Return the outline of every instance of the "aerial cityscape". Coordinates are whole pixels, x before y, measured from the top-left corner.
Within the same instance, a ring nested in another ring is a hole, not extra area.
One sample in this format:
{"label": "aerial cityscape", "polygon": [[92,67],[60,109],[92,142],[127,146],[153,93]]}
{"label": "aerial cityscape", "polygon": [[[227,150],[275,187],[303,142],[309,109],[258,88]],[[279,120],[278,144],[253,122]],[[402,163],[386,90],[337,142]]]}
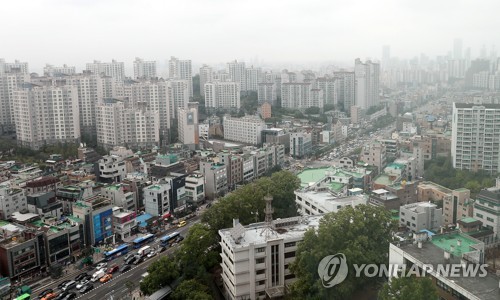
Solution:
{"label": "aerial cityscape", "polygon": [[28,20],[45,12],[44,20],[19,22],[15,14],[0,20],[4,44],[0,49],[0,299],[41,300],[99,299],[103,300],[222,299],[356,299],[367,300],[440,299],[500,300],[500,56],[495,23],[498,4],[491,1],[489,9],[457,1],[429,2],[435,9],[388,0],[360,5],[314,0],[309,4],[293,0],[286,4],[275,1],[184,1],[53,1],[25,6],[19,3],[1,4],[6,12],[20,11]]}

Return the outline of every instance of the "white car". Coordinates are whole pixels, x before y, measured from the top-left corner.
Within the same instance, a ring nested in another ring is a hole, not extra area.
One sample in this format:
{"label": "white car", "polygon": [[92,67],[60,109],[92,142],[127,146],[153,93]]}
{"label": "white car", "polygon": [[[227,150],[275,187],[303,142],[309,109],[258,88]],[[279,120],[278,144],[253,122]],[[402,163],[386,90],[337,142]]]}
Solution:
{"label": "white car", "polygon": [[82,281],[76,285],[76,289],[78,290],[81,289],[81,288],[91,282],[89,281],[91,280],[84,280]]}
{"label": "white car", "polygon": [[106,268],[107,264],[108,263],[99,263],[96,267],[97,270],[100,270]]}
{"label": "white car", "polygon": [[147,255],[148,258],[154,257],[157,253],[157,252],[153,250],[154,251],[152,251],[148,254]]}

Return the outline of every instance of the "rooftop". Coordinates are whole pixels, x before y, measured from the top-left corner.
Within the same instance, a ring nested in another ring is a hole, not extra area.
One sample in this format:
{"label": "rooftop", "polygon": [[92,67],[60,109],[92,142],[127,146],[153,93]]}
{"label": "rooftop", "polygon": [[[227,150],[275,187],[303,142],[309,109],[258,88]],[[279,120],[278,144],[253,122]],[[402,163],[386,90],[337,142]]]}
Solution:
{"label": "rooftop", "polygon": [[465,223],[473,223],[479,221],[471,217],[465,217],[467,218],[463,218],[459,221],[461,221]]}
{"label": "rooftop", "polygon": [[418,188],[422,188],[427,189],[425,188],[435,189],[443,193],[450,194],[451,194],[452,190],[442,186],[430,181],[424,181],[420,183],[419,184]]}
{"label": "rooftop", "polygon": [[[433,244],[441,249],[449,252],[455,256],[461,257],[462,254],[472,251],[471,246],[480,243],[463,234],[453,233],[454,234],[435,235],[432,240]],[[461,246],[456,245],[458,240],[461,240]],[[452,246],[454,246],[454,250],[450,251]]]}
{"label": "rooftop", "polygon": [[377,176],[374,181],[375,184],[384,185],[386,186],[392,184],[392,181],[388,175],[384,174],[381,174]]}

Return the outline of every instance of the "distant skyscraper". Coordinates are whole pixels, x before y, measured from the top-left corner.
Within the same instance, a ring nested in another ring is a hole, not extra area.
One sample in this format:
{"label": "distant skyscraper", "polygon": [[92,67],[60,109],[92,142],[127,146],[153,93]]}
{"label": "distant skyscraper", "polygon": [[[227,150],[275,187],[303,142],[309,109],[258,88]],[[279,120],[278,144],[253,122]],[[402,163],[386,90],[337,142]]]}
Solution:
{"label": "distant skyscraper", "polygon": [[365,109],[379,104],[379,79],[380,67],[378,63],[374,63],[368,60],[363,64],[359,58],[355,60],[355,87],[356,85],[355,94],[355,105],[359,106],[360,108]]}
{"label": "distant skyscraper", "polygon": [[236,82],[227,81],[221,82],[206,83],[204,88],[205,90],[205,106],[211,108],[240,108],[240,84]]}
{"label": "distant skyscraper", "polygon": [[29,74],[28,62],[21,62],[17,60],[16,59],[14,63],[6,63],[4,59],[0,59],[0,74],[5,73],[20,73]]}
{"label": "distant skyscraper", "polygon": [[45,76],[54,77],[58,77],[66,75],[71,75],[76,73],[76,68],[73,66],[67,66],[65,63],[62,67],[58,67],[51,65],[47,64],[44,68],[44,74]]}
{"label": "distant skyscraper", "polygon": [[250,68],[246,68],[246,90],[249,91],[257,91],[258,89],[258,85],[261,81],[262,76],[262,72],[261,68],[254,68],[253,66]]}
{"label": "distant skyscraper", "polygon": [[390,46],[388,45],[384,45],[382,51],[382,66],[380,66],[384,69],[386,69],[390,68]]}
{"label": "distant skyscraper", "polygon": [[114,60],[113,59],[111,63],[102,63],[99,61],[94,60],[94,62],[92,63],[87,63],[86,65],[86,69],[98,75],[103,74],[114,78],[120,81],[124,80],[125,78],[124,63],[122,62],[118,62]]}
{"label": "distant skyscraper", "polygon": [[227,63],[227,65],[226,70],[229,75],[229,79],[234,82],[238,83],[240,91],[245,91],[247,90],[246,85],[246,72],[245,63],[243,62],[239,62],[237,60]]}
{"label": "distant skyscraper", "polygon": [[336,87],[335,90],[337,94],[336,98],[338,104],[342,103],[345,112],[351,112],[350,107],[355,104],[355,72],[340,71],[333,74],[336,79],[335,83]]}
{"label": "distant skyscraper", "polygon": [[21,68],[13,68],[7,67],[8,72],[0,73],[0,133],[5,132],[14,131],[15,127],[14,104],[14,98],[13,100],[14,91],[20,87],[25,83],[30,81],[30,77],[29,74],[23,72]]}
{"label": "distant skyscraper", "polygon": [[453,53],[453,58],[456,60],[463,59],[463,47],[462,40],[457,38],[457,39],[454,40]]}
{"label": "distant skyscraper", "polygon": [[169,62],[169,79],[182,79],[188,81],[188,87],[189,97],[192,98],[193,96],[192,70],[192,65],[191,60],[180,60],[172,56]]}
{"label": "distant skyscraper", "polygon": [[199,76],[200,74],[200,93],[203,97],[204,95],[204,87],[205,83],[208,83],[213,81],[214,80],[213,71],[212,67],[211,67],[207,65],[203,65],[200,69]]}
{"label": "distant skyscraper", "polygon": [[178,114],[178,108],[187,108],[189,100],[189,81],[184,79],[170,79],[169,82],[170,92],[169,96],[170,110],[170,114],[172,119],[176,119]]}
{"label": "distant skyscraper", "polygon": [[157,77],[156,61],[144,61],[143,59],[136,57],[135,61],[133,62],[134,72],[134,78],[138,79],[139,78],[148,79]]}

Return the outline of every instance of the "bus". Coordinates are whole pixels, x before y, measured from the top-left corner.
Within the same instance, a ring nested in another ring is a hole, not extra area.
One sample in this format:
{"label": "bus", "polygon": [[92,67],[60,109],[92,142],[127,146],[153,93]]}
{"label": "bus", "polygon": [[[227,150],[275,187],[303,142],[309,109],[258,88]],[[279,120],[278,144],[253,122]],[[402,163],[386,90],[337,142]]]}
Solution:
{"label": "bus", "polygon": [[152,242],[154,239],[155,238],[153,234],[147,234],[147,235],[140,237],[136,238],[133,242],[133,248],[135,249],[139,248],[148,243]]}
{"label": "bus", "polygon": [[168,246],[170,242],[172,242],[178,235],[179,237],[179,232],[173,232],[172,234],[166,235],[160,239],[160,244],[163,248],[164,247]]}
{"label": "bus", "polygon": [[30,294],[26,293],[22,294],[22,295],[15,298],[15,300],[29,300],[30,298]]}
{"label": "bus", "polygon": [[104,257],[106,261],[109,261],[123,255],[127,254],[129,250],[129,248],[128,244],[123,244],[110,251],[108,251],[104,253]]}

